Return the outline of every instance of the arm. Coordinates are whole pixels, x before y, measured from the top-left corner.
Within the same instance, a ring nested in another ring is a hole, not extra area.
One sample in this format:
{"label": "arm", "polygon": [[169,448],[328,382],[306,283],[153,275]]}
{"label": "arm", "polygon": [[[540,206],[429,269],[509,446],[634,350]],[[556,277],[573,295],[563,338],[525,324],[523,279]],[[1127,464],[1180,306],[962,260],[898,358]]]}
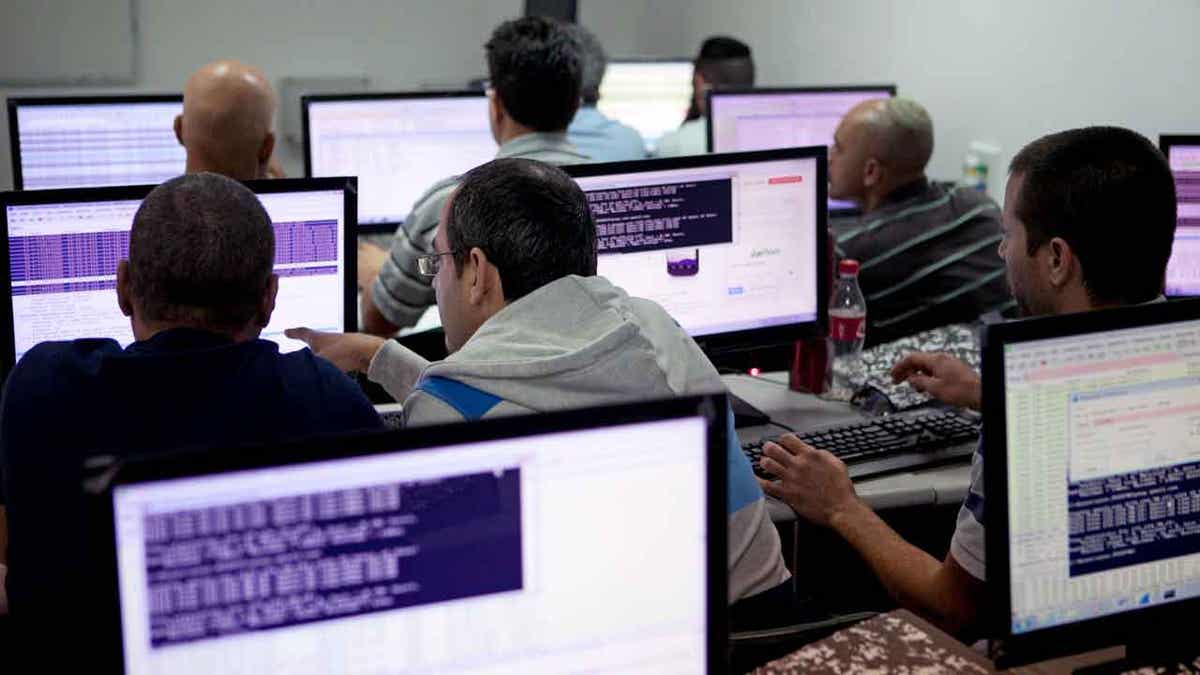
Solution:
{"label": "arm", "polygon": [[960,635],[971,630],[976,623],[984,597],[984,583],[974,578],[949,555],[941,562],[905,541],[857,497],[843,462],[828,452],[814,449],[790,435],[781,439],[780,444],[768,443],[764,448],[763,469],[781,479],[778,483],[759,480],[765,492],[786,502],[805,519],[834,530],[862,557],[894,599],[901,605],[926,617],[949,632]]}
{"label": "arm", "polygon": [[944,353],[934,353],[914,352],[903,359],[893,367],[891,373],[894,383],[906,381],[916,390],[927,394],[941,402],[958,407],[980,410],[982,390],[980,377],[969,365],[956,358]]}
{"label": "arm", "polygon": [[393,340],[357,333],[342,334],[314,331],[308,328],[292,328],[285,331],[287,337],[304,341],[316,355],[326,359],[343,372],[362,372],[367,374],[369,379],[381,385],[396,401],[403,401],[412,391],[429,361]]}

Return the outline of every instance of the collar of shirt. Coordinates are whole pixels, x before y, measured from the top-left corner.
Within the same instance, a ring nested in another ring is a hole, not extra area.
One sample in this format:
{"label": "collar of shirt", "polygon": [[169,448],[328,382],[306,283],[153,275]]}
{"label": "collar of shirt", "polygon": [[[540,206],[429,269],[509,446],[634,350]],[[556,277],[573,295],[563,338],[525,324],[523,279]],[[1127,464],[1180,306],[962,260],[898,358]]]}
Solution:
{"label": "collar of shirt", "polygon": [[132,343],[125,349],[126,353],[141,354],[151,354],[210,349],[234,344],[233,340],[226,336],[194,328],[181,327],[160,331],[146,340]]}
{"label": "collar of shirt", "polygon": [[571,154],[579,153],[569,141],[565,132],[534,132],[514,138],[499,147],[496,155],[497,159],[526,156],[544,152],[559,152]]}
{"label": "collar of shirt", "polygon": [[931,186],[927,178],[923,176],[915,180],[897,187],[882,200],[880,206],[895,204],[912,198],[922,194],[929,190]]}

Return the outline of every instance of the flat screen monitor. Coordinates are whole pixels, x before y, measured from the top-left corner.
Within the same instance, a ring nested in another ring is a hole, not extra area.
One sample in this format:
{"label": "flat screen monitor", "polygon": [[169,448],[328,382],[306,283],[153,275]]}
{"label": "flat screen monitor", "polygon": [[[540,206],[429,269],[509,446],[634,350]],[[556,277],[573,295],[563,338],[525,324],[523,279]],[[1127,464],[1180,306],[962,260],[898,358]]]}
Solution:
{"label": "flat screen monitor", "polygon": [[661,136],[667,132],[676,129],[683,123],[692,102],[693,90],[693,63],[687,59],[614,60],[609,62],[600,89],[597,107],[601,113],[629,125],[638,131],[646,142],[648,152],[654,151]]}
{"label": "flat screen monitor", "polygon": [[[867,100],[894,97],[896,93],[895,85],[849,86],[789,88],[725,89],[708,91],[708,148],[710,152],[722,153],[817,145],[831,146],[836,128],[846,113],[857,104]],[[830,200],[830,208],[839,211],[853,210],[856,206],[850,202]]]}
{"label": "flat screen monitor", "polygon": [[[115,293],[117,262],[128,257],[129,237],[134,214],[153,186],[124,187],[15,192],[0,194],[6,254],[1,257],[8,308],[0,318],[9,325],[0,334],[9,343],[0,353],[4,373],[37,343],[91,337],[114,338],[124,347],[134,341],[129,318],[121,313]],[[275,272],[280,278],[275,310],[261,337],[280,343],[281,352],[303,349],[305,343],[284,337],[284,329],[303,326],[335,331],[356,330],[356,246],[354,242],[354,178],[254,180],[246,184],[254,191],[272,219],[275,230]]]}
{"label": "flat screen monitor", "polygon": [[498,148],[489,127],[487,95],[480,91],[409,93],[306,96],[302,98],[306,176],[357,176],[360,190],[358,222],[360,230],[391,231],[407,219],[414,204],[437,183],[462,174],[493,159]]}
{"label": "flat screen monitor", "polygon": [[1037,659],[1139,640],[1149,631],[1165,631],[1174,626],[1192,626],[1200,601],[1200,351],[1200,301],[1187,300],[987,326],[983,348],[986,559],[995,633],[1009,640],[1009,653]]}
{"label": "flat screen monitor", "polygon": [[726,545],[724,395],[497,420],[267,448],[190,454],[122,466],[98,510],[110,525],[125,670],[128,675],[214,673],[257,675],[264,673],[687,673],[724,672]]}
{"label": "flat screen monitor", "polygon": [[1177,227],[1171,256],[1167,270],[1166,293],[1171,296],[1200,296],[1200,135],[1160,135],[1160,148],[1166,156],[1175,179],[1177,198]]}
{"label": "flat screen monitor", "polygon": [[704,347],[716,350],[738,346],[787,343],[824,326],[828,293],[825,208],[827,159],[824,146],[723,155],[709,155],[563,167],[577,181],[586,194],[597,227],[598,272],[632,295],[656,301]]}
{"label": "flat screen monitor", "polygon": [[185,172],[186,153],[174,134],[174,120],[182,111],[182,94],[165,95],[32,98],[10,98],[7,104],[12,157],[14,188],[20,190],[155,184]]}

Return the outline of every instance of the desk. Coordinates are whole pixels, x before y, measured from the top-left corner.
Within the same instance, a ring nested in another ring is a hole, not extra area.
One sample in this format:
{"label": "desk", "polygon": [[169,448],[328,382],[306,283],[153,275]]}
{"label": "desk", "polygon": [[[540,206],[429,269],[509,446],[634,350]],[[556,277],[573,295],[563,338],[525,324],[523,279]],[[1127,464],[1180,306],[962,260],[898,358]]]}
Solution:
{"label": "desk", "polygon": [[[778,421],[798,429],[855,422],[866,418],[861,412],[847,404],[793,391],[787,387],[787,374],[773,372],[757,377],[746,375],[724,375],[724,380],[732,393],[744,399]],[[964,462],[856,481],[856,491],[876,511],[904,507],[955,504],[963,502],[969,485],[970,462]],[[787,522],[797,518],[791,508],[772,498],[767,499],[773,522]],[[784,431],[778,427],[758,426],[738,429],[739,438],[749,440]]]}

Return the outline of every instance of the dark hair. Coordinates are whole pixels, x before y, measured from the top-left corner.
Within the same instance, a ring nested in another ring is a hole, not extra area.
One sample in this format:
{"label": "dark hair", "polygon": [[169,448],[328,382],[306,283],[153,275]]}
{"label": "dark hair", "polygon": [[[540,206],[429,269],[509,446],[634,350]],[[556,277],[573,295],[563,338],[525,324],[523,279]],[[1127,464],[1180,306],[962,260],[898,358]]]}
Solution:
{"label": "dark hair", "polygon": [[498,26],[485,46],[490,82],[506,111],[517,122],[538,132],[556,132],[565,130],[572,120],[580,102],[582,69],[578,42],[564,25],[552,19],[531,16],[508,21]]}
{"label": "dark hair", "polygon": [[1055,236],[1064,239],[1080,261],[1085,287],[1094,302],[1133,304],[1147,302],[1162,294],[1176,226],[1176,197],[1174,180],[1166,159],[1150,140],[1128,129],[1113,127],[1087,127],[1047,135],[1025,146],[1012,160],[1010,173],[1023,179],[1014,213],[1025,226],[1029,256]]}
{"label": "dark hair", "polygon": [[600,41],[591,31],[577,24],[568,24],[568,29],[578,42],[581,65],[581,97],[584,105],[596,105],[599,99],[599,89],[607,67],[608,57]]}
{"label": "dark hair", "polygon": [[275,250],[274,230],[268,214],[253,193],[237,181],[212,173],[197,173],[174,178],[153,189],[135,213],[130,237],[129,258],[131,289],[140,310],[146,319],[219,329],[239,329],[246,326],[258,313],[273,270]]}
{"label": "dark hair", "polygon": [[694,62],[694,67],[700,73],[707,83],[713,86],[753,86],[755,79],[755,67],[750,47],[742,41],[726,36],[709,37],[702,45],[699,54]]}
{"label": "dark hair", "polygon": [[576,182],[560,169],[534,160],[509,158],[491,161],[468,172],[451,198],[446,235],[459,275],[473,247],[479,247],[498,269],[506,301],[514,301],[547,284],[568,275],[592,276],[596,274],[596,230],[586,197]]}

